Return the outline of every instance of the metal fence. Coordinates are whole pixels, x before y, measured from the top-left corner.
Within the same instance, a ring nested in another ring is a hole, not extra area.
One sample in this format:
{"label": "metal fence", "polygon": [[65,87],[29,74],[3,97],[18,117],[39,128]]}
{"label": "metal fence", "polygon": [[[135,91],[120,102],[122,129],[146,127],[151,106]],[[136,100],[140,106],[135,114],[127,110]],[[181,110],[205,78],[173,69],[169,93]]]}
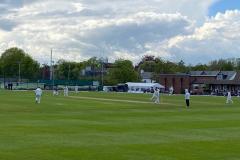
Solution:
{"label": "metal fence", "polygon": [[0,81],[0,87],[1,89],[14,90],[33,90],[39,87],[43,89],[50,90],[57,87],[60,91],[61,90],[66,86],[68,86],[69,90],[75,90],[75,86],[78,86],[78,90],[81,91],[95,91],[99,89],[99,83],[94,81],[79,81],[55,80],[54,81],[48,80],[39,80],[36,82],[26,82]]}

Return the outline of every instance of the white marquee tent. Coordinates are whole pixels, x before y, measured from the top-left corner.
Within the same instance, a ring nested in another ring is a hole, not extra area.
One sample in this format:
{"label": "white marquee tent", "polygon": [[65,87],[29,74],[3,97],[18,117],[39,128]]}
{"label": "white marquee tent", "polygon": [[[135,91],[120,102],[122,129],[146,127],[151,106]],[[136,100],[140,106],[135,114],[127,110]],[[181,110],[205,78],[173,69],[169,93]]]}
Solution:
{"label": "white marquee tent", "polygon": [[151,88],[155,89],[156,88],[164,89],[165,87],[158,83],[139,83],[129,82],[125,84],[129,85],[128,86],[128,92],[135,93],[142,93],[146,90],[150,90]]}

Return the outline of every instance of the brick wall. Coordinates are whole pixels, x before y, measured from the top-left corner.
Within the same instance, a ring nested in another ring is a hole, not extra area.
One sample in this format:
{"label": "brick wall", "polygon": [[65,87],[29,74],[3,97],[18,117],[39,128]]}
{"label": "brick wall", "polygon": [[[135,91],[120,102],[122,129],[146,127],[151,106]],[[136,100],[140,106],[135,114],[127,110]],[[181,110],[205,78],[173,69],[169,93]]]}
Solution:
{"label": "brick wall", "polygon": [[188,75],[177,75],[171,74],[173,75],[164,74],[162,74],[157,77],[157,82],[164,86],[165,86],[165,91],[169,91],[169,89],[172,85],[174,89],[174,93],[177,94],[183,93],[185,89],[190,89],[191,85],[190,87],[190,76]]}
{"label": "brick wall", "polygon": [[[204,82],[214,80],[216,80],[216,77],[212,76],[191,76],[187,74],[180,75],[178,74],[159,74],[161,75],[157,76],[157,82],[164,86],[165,86],[165,91],[169,91],[169,89],[172,85],[173,86],[175,95],[176,94],[180,94],[185,92],[183,91],[186,89],[192,90],[192,84],[204,84]],[[203,92],[203,88],[198,88],[200,89],[196,92]]]}

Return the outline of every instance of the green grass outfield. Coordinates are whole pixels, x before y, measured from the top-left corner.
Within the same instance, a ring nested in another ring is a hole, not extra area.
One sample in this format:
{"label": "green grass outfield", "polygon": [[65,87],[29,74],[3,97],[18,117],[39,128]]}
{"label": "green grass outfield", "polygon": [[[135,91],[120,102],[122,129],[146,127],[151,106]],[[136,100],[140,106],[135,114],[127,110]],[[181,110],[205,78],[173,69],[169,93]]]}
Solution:
{"label": "green grass outfield", "polygon": [[225,105],[225,97],[197,97],[193,96],[191,100],[191,109],[185,109],[184,96],[161,96],[162,104],[156,105],[149,103],[151,95],[114,93],[92,93],[82,92],[78,94],[71,93],[69,97],[58,96],[54,97],[49,93],[44,92],[41,105],[34,104],[34,91],[22,92],[16,92],[0,91],[0,160],[240,160],[240,99],[234,97],[234,105]]}

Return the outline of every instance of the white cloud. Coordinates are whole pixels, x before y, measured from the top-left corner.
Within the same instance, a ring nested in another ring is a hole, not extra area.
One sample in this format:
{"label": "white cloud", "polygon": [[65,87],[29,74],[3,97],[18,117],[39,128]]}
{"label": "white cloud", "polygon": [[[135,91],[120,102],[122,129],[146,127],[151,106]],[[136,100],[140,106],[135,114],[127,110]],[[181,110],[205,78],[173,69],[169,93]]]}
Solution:
{"label": "white cloud", "polygon": [[136,62],[145,54],[150,54],[177,61],[181,59],[191,63],[206,62],[211,59],[215,59],[221,56],[226,57],[238,56],[239,48],[239,34],[238,30],[240,24],[239,11],[230,11],[223,14],[219,14],[214,17],[207,18],[208,9],[216,0],[173,0],[169,1],[165,0],[106,0],[47,0],[23,1],[19,0],[17,4],[3,3],[0,7],[4,5],[7,10],[0,12],[0,19],[4,19],[4,25],[0,23],[0,52],[3,52],[7,48],[15,46],[23,48],[42,63],[49,61],[50,48],[54,48],[54,57],[56,60],[61,58],[78,61],[86,59],[92,56],[107,56],[112,60],[118,58],[125,58],[130,59]]}
{"label": "white cloud", "polygon": [[162,47],[162,51],[166,53],[166,52],[170,54],[172,58],[178,60],[183,59],[190,63],[196,63],[200,62],[205,63],[208,61],[216,59],[224,58],[239,57],[240,49],[240,35],[239,31],[240,25],[240,11],[236,10],[234,11],[228,11],[225,13],[220,13],[206,21],[202,27],[196,28],[194,33],[189,35],[179,36],[174,37],[167,41],[165,45],[161,45]]}

